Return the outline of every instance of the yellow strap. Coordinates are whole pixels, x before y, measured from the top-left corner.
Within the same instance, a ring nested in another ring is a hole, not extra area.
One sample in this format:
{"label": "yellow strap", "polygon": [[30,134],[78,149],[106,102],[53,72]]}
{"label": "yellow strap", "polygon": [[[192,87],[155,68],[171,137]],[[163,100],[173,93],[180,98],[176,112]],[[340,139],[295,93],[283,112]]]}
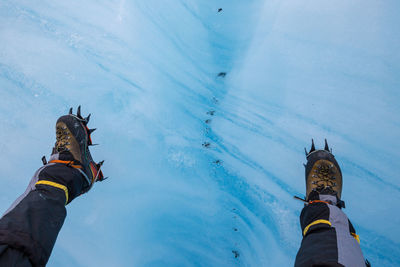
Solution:
{"label": "yellow strap", "polygon": [[68,202],[68,190],[66,186],[53,182],[44,180],[41,180],[37,182],[36,185],[40,184],[52,186],[60,189],[64,190],[66,198],[66,201],[65,206]]}
{"label": "yellow strap", "polygon": [[305,227],[303,231],[303,236],[305,236],[311,226],[322,223],[325,224],[329,224],[327,225],[331,226],[331,223],[327,220],[319,219],[321,220],[318,220],[314,221]]}
{"label": "yellow strap", "polygon": [[351,233],[352,236],[356,239],[359,244],[360,244],[360,240],[359,235],[358,235],[355,233]]}

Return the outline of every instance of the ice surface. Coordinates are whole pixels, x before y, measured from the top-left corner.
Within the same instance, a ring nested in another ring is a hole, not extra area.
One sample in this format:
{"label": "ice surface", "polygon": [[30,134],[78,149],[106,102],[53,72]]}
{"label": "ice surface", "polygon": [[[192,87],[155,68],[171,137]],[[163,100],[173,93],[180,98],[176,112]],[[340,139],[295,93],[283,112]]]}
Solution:
{"label": "ice surface", "polygon": [[328,139],[344,172],[343,197],[347,204],[346,212],[360,234],[363,252],[374,266],[400,266],[400,177],[399,173],[400,143],[400,53],[400,2],[395,0],[311,1],[301,0],[168,1],[142,0],[53,1],[3,0],[0,5],[0,208],[3,212],[24,189],[44,154],[49,154],[55,138],[54,121],[72,106],[82,105],[83,112],[93,112],[91,125],[98,128],[93,137],[100,146],[93,148],[94,158],[105,159],[104,173],[111,179],[96,186],[90,193],[75,200],[68,207],[68,216],[47,266],[292,266],[301,239],[298,217],[303,203],[293,200],[292,196],[304,194],[303,146],[309,146],[312,137],[320,147]]}

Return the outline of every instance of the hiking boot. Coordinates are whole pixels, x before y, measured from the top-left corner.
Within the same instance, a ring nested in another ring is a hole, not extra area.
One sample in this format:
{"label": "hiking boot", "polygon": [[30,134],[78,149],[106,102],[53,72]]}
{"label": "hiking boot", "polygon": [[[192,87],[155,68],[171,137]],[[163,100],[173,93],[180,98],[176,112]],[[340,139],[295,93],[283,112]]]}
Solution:
{"label": "hiking boot", "polygon": [[56,123],[56,141],[49,163],[63,163],[79,170],[85,179],[86,182],[83,189],[83,193],[88,191],[96,181],[102,181],[104,178],[101,169],[103,162],[95,163],[93,160],[88,147],[92,145],[91,134],[95,129],[90,129],[87,127],[90,117],[82,118],[80,110],[80,106],[79,106],[76,115],[72,114],[72,107],[70,110],[68,115],[61,116]]}
{"label": "hiking boot", "polygon": [[305,166],[306,188],[306,201],[313,200],[310,195],[316,195],[315,193],[327,195],[332,195],[337,196],[338,200],[342,199],[341,198],[342,186],[342,174],[339,166],[327,144],[327,140],[325,138],[325,146],[324,150],[316,150],[312,139],[312,144],[311,149],[308,153],[306,150],[307,163]]}

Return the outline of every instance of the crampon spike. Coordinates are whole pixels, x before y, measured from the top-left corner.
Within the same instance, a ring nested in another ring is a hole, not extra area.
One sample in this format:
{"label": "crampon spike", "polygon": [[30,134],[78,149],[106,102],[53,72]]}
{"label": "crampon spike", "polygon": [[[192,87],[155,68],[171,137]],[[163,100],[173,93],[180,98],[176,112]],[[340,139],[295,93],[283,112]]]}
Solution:
{"label": "crampon spike", "polygon": [[104,179],[103,172],[102,174],[101,168],[104,162],[104,160],[101,161],[96,164],[97,169],[97,173],[95,179],[94,177],[94,182],[101,181],[105,180]]}
{"label": "crampon spike", "polygon": [[314,141],[312,138],[312,143],[311,148],[309,153],[313,152],[314,150],[315,152],[315,146]]}
{"label": "crampon spike", "polygon": [[325,139],[325,145],[324,150],[325,150],[329,152],[330,152],[329,145],[328,147],[327,139]]}
{"label": "crampon spike", "polygon": [[97,128],[92,128],[94,129],[90,129],[88,130],[89,134],[93,133]]}
{"label": "crampon spike", "polygon": [[100,144],[98,144],[89,144],[89,146],[96,146]]}
{"label": "crampon spike", "polygon": [[301,198],[297,196],[294,196],[294,199],[301,200],[299,201],[307,202],[306,199]]}
{"label": "crampon spike", "polygon": [[73,111],[73,110],[72,106],[69,111],[70,116],[71,115]]}
{"label": "crampon spike", "polygon": [[86,123],[88,123],[90,119],[91,115],[90,113],[85,119]]}
{"label": "crampon spike", "polygon": [[77,111],[77,117],[81,119],[83,119],[81,115],[81,107],[79,104]]}
{"label": "crampon spike", "polygon": [[308,157],[311,153],[315,151],[315,146],[313,138],[312,141],[310,152],[309,150],[308,153],[306,148],[304,148],[306,157]]}

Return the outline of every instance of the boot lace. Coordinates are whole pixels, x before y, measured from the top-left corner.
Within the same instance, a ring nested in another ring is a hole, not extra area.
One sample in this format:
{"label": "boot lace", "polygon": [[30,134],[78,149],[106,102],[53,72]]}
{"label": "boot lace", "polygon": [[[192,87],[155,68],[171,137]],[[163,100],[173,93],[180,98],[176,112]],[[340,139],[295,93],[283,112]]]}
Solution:
{"label": "boot lace", "polygon": [[70,140],[69,130],[68,132],[67,127],[57,126],[56,129],[56,143],[55,145],[57,152],[69,151],[69,148],[66,146],[70,145],[69,138]]}
{"label": "boot lace", "polygon": [[312,184],[316,185],[317,190],[322,190],[326,188],[331,188],[331,189],[337,185],[335,181],[336,180],[334,166],[332,163],[320,163],[314,171],[313,175],[312,173],[312,178],[314,178],[312,182]]}

